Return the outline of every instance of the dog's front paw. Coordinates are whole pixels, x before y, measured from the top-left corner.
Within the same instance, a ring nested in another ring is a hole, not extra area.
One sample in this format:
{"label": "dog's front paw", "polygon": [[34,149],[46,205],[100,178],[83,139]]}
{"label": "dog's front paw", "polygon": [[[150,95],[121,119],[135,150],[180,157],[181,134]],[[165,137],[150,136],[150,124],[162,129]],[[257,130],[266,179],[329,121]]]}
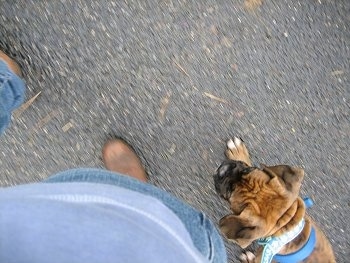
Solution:
{"label": "dog's front paw", "polygon": [[240,139],[236,137],[235,136],[233,140],[231,139],[227,142],[227,146],[226,155],[228,159],[235,160],[243,161],[244,162],[250,166],[251,166],[251,163],[248,151],[243,141]]}
{"label": "dog's front paw", "polygon": [[253,253],[249,251],[246,251],[242,253],[239,257],[239,259],[240,259],[242,263],[253,263],[255,262],[255,258],[256,258],[254,254]]}

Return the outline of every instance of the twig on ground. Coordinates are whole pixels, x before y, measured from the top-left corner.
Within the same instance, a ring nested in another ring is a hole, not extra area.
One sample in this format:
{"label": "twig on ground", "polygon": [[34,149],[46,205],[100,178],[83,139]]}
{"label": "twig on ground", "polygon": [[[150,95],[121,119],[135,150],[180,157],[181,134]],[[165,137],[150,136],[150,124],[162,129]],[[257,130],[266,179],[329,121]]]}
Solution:
{"label": "twig on ground", "polygon": [[161,104],[159,116],[159,120],[162,121],[163,121],[164,117],[165,117],[165,113],[169,103],[170,102],[171,92],[168,92],[166,96],[161,100]]}
{"label": "twig on ground", "polygon": [[15,110],[13,114],[14,118],[18,118],[21,114],[31,106],[36,99],[41,93],[41,91],[39,92],[33,97],[23,104],[16,110]]}
{"label": "twig on ground", "polygon": [[178,67],[178,69],[182,72],[188,77],[191,77],[189,75],[183,67],[174,60],[173,59],[174,64]]}
{"label": "twig on ground", "polygon": [[214,100],[224,103],[228,103],[226,100],[218,97],[206,92],[203,93],[203,94],[208,97]]}
{"label": "twig on ground", "polygon": [[66,132],[73,127],[75,126],[70,122],[66,123],[62,128],[63,132]]}
{"label": "twig on ground", "polygon": [[36,124],[33,130],[32,134],[39,130],[41,128],[45,125],[52,119],[57,116],[59,112],[57,111],[59,110],[54,110],[49,113]]}

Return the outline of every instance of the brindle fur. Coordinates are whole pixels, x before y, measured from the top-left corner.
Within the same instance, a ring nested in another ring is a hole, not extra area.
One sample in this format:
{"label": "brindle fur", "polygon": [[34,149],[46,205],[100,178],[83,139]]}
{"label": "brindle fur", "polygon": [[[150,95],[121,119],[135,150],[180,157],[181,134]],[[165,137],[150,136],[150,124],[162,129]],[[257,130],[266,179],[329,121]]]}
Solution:
{"label": "brindle fur", "polygon": [[[336,262],[331,245],[323,233],[316,225],[309,216],[305,214],[305,206],[302,200],[298,195],[300,190],[301,182],[304,176],[304,171],[300,168],[292,167],[287,165],[269,166],[262,165],[262,168],[257,168],[252,166],[248,151],[242,140],[236,138],[228,143],[228,147],[226,151],[227,160],[222,163],[214,177],[216,190],[221,196],[229,202],[232,213],[222,218],[219,223],[221,231],[227,238],[235,242],[243,248],[245,248],[255,240],[263,237],[280,235],[292,229],[304,216],[305,220],[305,226],[303,230],[297,237],[282,248],[279,254],[287,254],[295,252],[305,244],[308,239],[312,225],[316,232],[316,243],[315,248],[311,255],[302,262]],[[260,262],[261,259],[262,247],[259,247],[254,258],[244,257],[245,258],[242,262],[248,263],[253,262]]]}

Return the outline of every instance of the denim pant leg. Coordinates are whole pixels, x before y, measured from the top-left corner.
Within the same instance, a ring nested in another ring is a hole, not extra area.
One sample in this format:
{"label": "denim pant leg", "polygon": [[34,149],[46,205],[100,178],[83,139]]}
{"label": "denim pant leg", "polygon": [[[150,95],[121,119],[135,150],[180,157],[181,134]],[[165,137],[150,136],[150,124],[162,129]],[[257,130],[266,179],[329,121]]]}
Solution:
{"label": "denim pant leg", "polygon": [[11,112],[16,108],[23,102],[24,98],[25,85],[22,79],[20,78],[9,69],[7,65],[4,61],[0,60],[0,136],[4,131],[10,122],[11,116]]}
{"label": "denim pant leg", "polygon": [[105,170],[99,169],[80,168],[66,171],[57,174],[50,177],[44,181],[45,183],[74,182],[88,182],[114,185],[122,187],[154,197],[161,201],[179,217],[189,232],[195,246],[210,262],[218,262],[222,263],[227,262],[227,257],[224,244],[222,238],[213,224],[205,215],[179,200],[170,194],[154,186],[134,179],[130,177]]}

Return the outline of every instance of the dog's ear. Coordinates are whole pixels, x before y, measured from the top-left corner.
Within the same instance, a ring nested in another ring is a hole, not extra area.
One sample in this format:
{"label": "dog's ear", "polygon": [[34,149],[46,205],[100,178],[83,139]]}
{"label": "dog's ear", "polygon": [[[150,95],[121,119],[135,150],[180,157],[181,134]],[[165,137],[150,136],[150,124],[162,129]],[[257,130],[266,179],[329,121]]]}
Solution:
{"label": "dog's ear", "polygon": [[286,189],[291,192],[299,192],[301,182],[304,176],[304,171],[303,169],[286,165],[268,166],[261,164],[262,167],[264,172],[268,174],[271,178],[271,179],[278,178],[283,182]]}
{"label": "dog's ear", "polygon": [[255,240],[262,236],[261,229],[262,231],[262,224],[261,220],[256,217],[248,215],[250,211],[245,211],[246,209],[239,215],[230,214],[224,217],[219,221],[219,225],[221,232],[225,235],[227,239],[231,240],[237,243],[240,247],[245,248],[251,244]]}

